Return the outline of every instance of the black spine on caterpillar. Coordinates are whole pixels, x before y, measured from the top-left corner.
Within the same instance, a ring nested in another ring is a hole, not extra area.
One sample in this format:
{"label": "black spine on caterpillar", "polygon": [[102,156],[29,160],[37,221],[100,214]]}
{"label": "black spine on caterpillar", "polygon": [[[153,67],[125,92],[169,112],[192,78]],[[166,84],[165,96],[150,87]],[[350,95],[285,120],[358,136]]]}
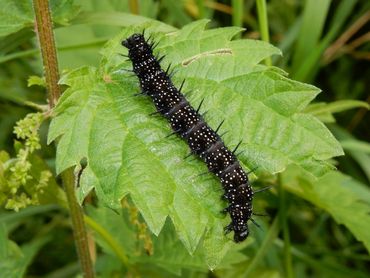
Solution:
{"label": "black spine on caterpillar", "polygon": [[160,62],[163,58],[157,59],[153,54],[153,44],[146,40],[143,34],[134,34],[121,43],[129,50],[128,56],[133,65],[133,71],[139,79],[142,92],[152,98],[158,112],[168,119],[174,132],[186,140],[192,152],[200,157],[207,165],[209,171],[215,174],[220,179],[225,192],[223,196],[229,203],[228,207],[224,211],[229,213],[231,218],[231,223],[224,228],[226,233],[234,231],[234,242],[240,242],[244,240],[248,237],[249,231],[247,222],[251,219],[252,213],[252,207],[253,191],[249,183],[247,174],[242,168],[235,154],[226,147],[218,134],[211,128],[207,124],[199,113],[189,103],[181,92],[173,84],[168,74],[168,70],[164,71],[161,69]]}

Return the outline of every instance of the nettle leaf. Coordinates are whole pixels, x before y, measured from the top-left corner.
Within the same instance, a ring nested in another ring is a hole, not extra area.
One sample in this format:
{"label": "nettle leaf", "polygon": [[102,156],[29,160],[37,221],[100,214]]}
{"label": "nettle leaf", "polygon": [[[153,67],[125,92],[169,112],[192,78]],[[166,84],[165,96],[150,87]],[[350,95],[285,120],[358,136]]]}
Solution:
{"label": "nettle leaf", "polygon": [[[219,180],[210,175],[199,175],[207,170],[205,164],[195,159],[183,159],[189,151],[185,142],[175,137],[165,138],[171,131],[169,125],[165,119],[148,115],[156,110],[148,98],[132,96],[139,91],[138,79],[123,69],[131,69],[131,63],[117,54],[127,54],[127,50],[120,44],[121,40],[136,32],[141,32],[144,26],[127,29],[110,41],[102,51],[103,57],[100,69],[86,67],[70,72],[60,82],[69,86],[56,107],[49,131],[49,143],[59,137],[56,164],[58,173],[86,158],[89,164],[81,176],[81,186],[78,193],[81,201],[93,188],[102,203],[113,208],[119,208],[122,197],[129,193],[153,233],[158,234],[169,216],[179,237],[190,253],[194,253],[200,241],[208,264],[213,269],[235,243],[223,235],[223,228],[230,220],[219,212],[226,205],[220,199],[222,191]],[[191,24],[176,32],[166,34],[158,32],[156,24],[146,28],[146,36],[152,35],[159,44],[155,52],[167,55],[161,65],[165,68],[171,63],[177,72],[173,78],[174,84],[179,84],[186,78],[184,89],[190,102],[196,107],[204,97],[203,107],[208,110],[206,120],[214,128],[225,118],[224,129],[230,131],[222,138],[231,149],[242,139],[243,143],[240,149],[245,151],[239,156],[246,169],[258,167],[257,174],[264,172],[273,173],[281,172],[290,164],[295,164],[318,177],[334,167],[325,160],[343,154],[339,144],[323,124],[313,116],[303,113],[306,106],[320,92],[316,87],[287,79],[283,70],[258,64],[265,58],[275,54],[281,54],[279,50],[264,42],[251,40],[230,40],[241,29],[233,27],[210,30],[204,30],[207,21],[202,20]]]}

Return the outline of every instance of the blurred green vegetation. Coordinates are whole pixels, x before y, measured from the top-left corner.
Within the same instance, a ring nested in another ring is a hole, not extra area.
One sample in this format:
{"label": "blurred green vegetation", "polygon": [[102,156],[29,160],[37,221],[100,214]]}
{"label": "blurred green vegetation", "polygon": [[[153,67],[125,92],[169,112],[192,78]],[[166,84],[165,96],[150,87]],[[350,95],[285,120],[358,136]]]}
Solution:
{"label": "blurred green vegetation", "polygon": [[[266,2],[257,0],[213,1],[186,0],[182,1],[162,0],[123,1],[107,0],[51,0],[60,72],[87,65],[98,66],[100,59],[99,52],[104,44],[125,27],[155,19],[162,23],[163,30],[170,31],[202,18],[212,19],[208,27],[239,26],[246,28],[240,38],[265,39],[282,50],[283,57],[273,57],[271,65],[285,69],[290,78],[312,84],[321,89],[323,93],[306,109],[325,123],[341,143],[346,155],[335,159],[336,166],[340,172],[318,180],[313,180],[290,169],[279,176],[284,186],[277,195],[266,194],[263,201],[269,215],[274,215],[280,210],[280,221],[262,225],[262,229],[254,232],[255,240],[234,253],[235,258],[226,258],[226,267],[211,273],[196,260],[198,253],[191,257],[179,247],[178,257],[166,265],[166,253],[172,249],[165,245],[166,239],[173,240],[173,229],[168,222],[162,237],[153,244],[164,252],[161,263],[153,262],[142,254],[133,254],[139,250],[150,253],[150,240],[132,243],[131,255],[137,262],[136,276],[141,277],[172,277],[180,274],[184,277],[300,277],[368,277],[370,270],[370,259],[368,255],[370,235],[360,234],[370,211],[369,194],[370,172],[370,115],[366,103],[370,103],[370,2],[366,0],[271,0]],[[46,104],[46,92],[43,86],[42,65],[38,44],[34,31],[34,18],[31,0],[0,0],[0,151],[0,187],[3,193],[9,191],[6,168],[25,146],[24,138],[17,137],[13,130],[16,123],[30,113],[43,112]],[[23,209],[17,213],[2,209],[0,214],[0,277],[74,277],[79,271],[67,212],[63,208],[66,202],[56,183],[60,183],[59,178],[53,178],[48,193],[54,197],[39,201],[40,205]],[[106,245],[115,246],[103,231],[110,231],[115,235],[119,229],[130,238],[133,229],[144,238],[148,237],[138,218],[137,226],[129,228],[129,223],[113,224],[118,221],[114,212],[101,208],[88,208],[90,228],[95,231],[98,245],[91,244],[92,249],[96,248],[96,269],[101,277],[121,277],[125,271],[116,252],[112,252]],[[31,154],[36,169],[55,173],[55,147],[46,144],[48,125],[47,119],[39,130],[41,148]],[[36,190],[41,178],[31,174],[27,187],[29,191]],[[321,203],[320,194],[333,194],[332,203]],[[310,195],[300,195],[302,188],[318,188]],[[100,229],[95,224],[108,218],[113,220]],[[341,196],[351,196],[351,203],[347,203]]]}

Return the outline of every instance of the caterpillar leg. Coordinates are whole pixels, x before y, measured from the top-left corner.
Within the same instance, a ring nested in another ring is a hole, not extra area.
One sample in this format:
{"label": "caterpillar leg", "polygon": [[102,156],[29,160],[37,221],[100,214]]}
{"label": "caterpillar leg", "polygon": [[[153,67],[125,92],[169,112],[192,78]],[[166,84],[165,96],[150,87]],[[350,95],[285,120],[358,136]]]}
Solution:
{"label": "caterpillar leg", "polygon": [[221,209],[221,213],[225,214],[228,213],[230,208],[228,207],[224,208],[222,211]]}
{"label": "caterpillar leg", "polygon": [[224,226],[224,231],[225,235],[231,232],[232,230],[233,232],[233,226],[231,222],[230,224],[225,227]]}

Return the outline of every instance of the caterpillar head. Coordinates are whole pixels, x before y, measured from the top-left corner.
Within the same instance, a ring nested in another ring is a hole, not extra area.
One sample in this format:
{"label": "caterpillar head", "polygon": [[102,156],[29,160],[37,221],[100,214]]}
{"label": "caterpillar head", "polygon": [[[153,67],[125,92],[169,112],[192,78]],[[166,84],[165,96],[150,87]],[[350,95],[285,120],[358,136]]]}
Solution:
{"label": "caterpillar head", "polygon": [[130,59],[135,61],[149,58],[151,56],[152,52],[151,46],[147,43],[143,34],[136,33],[122,41],[122,45],[129,49],[129,55]]}
{"label": "caterpillar head", "polygon": [[132,48],[143,46],[145,42],[144,36],[141,34],[136,33],[131,36],[127,38],[128,39],[122,41],[122,45],[129,49],[134,49]]}
{"label": "caterpillar head", "polygon": [[234,240],[236,243],[244,241],[248,236],[249,234],[249,229],[247,225],[246,225],[243,230],[239,231],[235,231],[234,234]]}

